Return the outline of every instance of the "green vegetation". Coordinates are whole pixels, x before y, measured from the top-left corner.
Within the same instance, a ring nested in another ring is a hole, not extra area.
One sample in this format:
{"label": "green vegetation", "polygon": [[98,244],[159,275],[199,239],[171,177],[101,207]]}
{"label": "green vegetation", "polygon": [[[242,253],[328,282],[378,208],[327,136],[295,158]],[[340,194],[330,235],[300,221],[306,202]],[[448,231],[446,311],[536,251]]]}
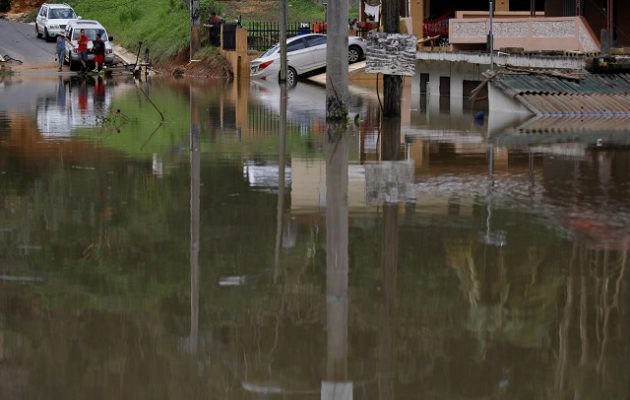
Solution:
{"label": "green vegetation", "polygon": [[182,49],[186,49],[189,43],[188,20],[188,11],[181,1],[171,0],[140,0],[132,2],[118,0],[105,3],[92,0],[77,1],[71,2],[77,13],[84,18],[95,19],[99,21],[108,29],[108,33],[115,38],[115,43],[131,50],[136,49],[141,40],[151,51],[152,59],[159,64],[176,56]]}
{"label": "green vegetation", "polygon": [[22,22],[26,23],[30,23],[35,22],[37,15],[37,10],[33,10],[31,11],[26,13],[22,18]]}

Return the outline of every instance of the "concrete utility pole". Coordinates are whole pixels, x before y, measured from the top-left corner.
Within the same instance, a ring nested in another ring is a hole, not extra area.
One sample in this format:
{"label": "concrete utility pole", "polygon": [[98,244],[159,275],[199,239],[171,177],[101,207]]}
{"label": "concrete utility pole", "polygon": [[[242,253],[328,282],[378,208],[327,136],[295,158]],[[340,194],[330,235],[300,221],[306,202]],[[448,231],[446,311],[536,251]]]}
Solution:
{"label": "concrete utility pole", "polygon": [[190,55],[189,57],[191,60],[200,48],[200,0],[190,0]]}
{"label": "concrete utility pole", "polygon": [[326,74],[326,116],[327,120],[336,121],[346,120],[347,116],[348,68],[348,23],[349,3],[345,0],[329,2],[327,12],[327,46],[326,61],[327,65]]}
{"label": "concrete utility pole", "polygon": [[[399,76],[386,74],[384,77],[384,90],[383,117],[399,117],[401,113],[401,84],[402,78]],[[385,33],[399,33],[400,15],[400,9],[398,0],[383,0],[383,24]]]}
{"label": "concrete utility pole", "polygon": [[608,43],[610,49],[614,46],[614,32],[615,28],[614,23],[614,1],[612,0],[608,0],[607,5],[607,17]]}
{"label": "concrete utility pole", "polygon": [[287,36],[287,27],[288,23],[287,12],[287,0],[281,0],[280,21],[279,44],[280,42],[280,66],[279,83],[286,83],[287,67],[287,48],[286,44]]}

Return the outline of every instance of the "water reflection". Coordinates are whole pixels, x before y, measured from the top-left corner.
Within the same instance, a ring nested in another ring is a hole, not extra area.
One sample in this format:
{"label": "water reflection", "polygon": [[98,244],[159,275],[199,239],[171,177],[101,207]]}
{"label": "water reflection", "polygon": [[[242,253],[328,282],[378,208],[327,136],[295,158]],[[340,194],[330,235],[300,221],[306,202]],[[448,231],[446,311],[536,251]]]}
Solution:
{"label": "water reflection", "polygon": [[[77,128],[61,140],[44,139],[38,126],[37,104],[60,105],[59,81],[45,83],[17,109],[5,102],[4,94],[18,91],[5,86],[0,107],[0,375],[7,378],[0,389],[1,398],[285,398],[548,398],[628,398],[629,391],[624,366],[628,356],[628,245],[630,241],[630,152],[612,142],[565,137],[552,143],[550,136],[491,136],[465,110],[459,119],[429,112],[398,121],[382,119],[369,95],[356,102],[358,117],[342,135],[331,134],[322,123],[324,103],[292,101],[293,91],[288,94],[286,135],[280,135],[279,97],[219,84],[193,87],[164,81],[145,82],[143,89],[164,115],[163,127],[157,111],[132,83],[114,82],[107,89],[109,116],[118,109],[129,119],[118,132],[102,126]],[[316,100],[316,87],[304,90]],[[269,179],[250,179],[259,171]],[[65,131],[51,125],[52,135]],[[27,93],[35,86],[20,86]]]}

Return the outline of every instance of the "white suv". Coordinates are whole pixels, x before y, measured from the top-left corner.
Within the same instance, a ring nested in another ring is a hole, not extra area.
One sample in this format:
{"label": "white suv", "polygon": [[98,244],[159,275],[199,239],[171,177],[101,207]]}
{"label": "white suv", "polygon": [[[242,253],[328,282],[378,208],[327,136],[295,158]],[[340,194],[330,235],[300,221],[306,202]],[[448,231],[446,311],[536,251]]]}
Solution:
{"label": "white suv", "polygon": [[80,54],[78,50],[78,40],[81,30],[85,30],[84,31],[89,40],[88,47],[87,63],[91,66],[94,61],[94,55],[91,51],[96,34],[100,34],[105,46],[105,64],[112,64],[114,61],[114,53],[110,42],[113,41],[113,37],[109,36],[103,26],[97,20],[88,20],[78,19],[69,21],[66,27],[65,34],[65,57],[64,61],[69,65],[71,71],[79,70],[80,64]]}
{"label": "white suv", "polygon": [[66,4],[52,4],[44,3],[40,8],[35,23],[35,28],[38,39],[44,36],[47,41],[53,40],[57,34],[64,32],[68,21],[78,17],[72,7]]}

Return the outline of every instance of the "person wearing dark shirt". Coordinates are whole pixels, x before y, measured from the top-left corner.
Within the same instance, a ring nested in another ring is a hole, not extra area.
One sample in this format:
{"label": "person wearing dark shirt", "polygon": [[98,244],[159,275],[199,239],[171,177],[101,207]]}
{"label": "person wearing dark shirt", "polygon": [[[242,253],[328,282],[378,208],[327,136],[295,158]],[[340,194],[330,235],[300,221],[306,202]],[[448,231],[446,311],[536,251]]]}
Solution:
{"label": "person wearing dark shirt", "polygon": [[101,34],[97,33],[94,40],[92,41],[93,45],[94,60],[95,66],[93,72],[99,72],[103,69],[105,57],[105,44],[101,38]]}
{"label": "person wearing dark shirt", "polygon": [[223,19],[217,16],[216,12],[212,11],[209,17],[204,25],[208,30],[209,34],[209,39],[210,45],[215,46],[220,46],[220,38],[221,26],[224,22]]}

